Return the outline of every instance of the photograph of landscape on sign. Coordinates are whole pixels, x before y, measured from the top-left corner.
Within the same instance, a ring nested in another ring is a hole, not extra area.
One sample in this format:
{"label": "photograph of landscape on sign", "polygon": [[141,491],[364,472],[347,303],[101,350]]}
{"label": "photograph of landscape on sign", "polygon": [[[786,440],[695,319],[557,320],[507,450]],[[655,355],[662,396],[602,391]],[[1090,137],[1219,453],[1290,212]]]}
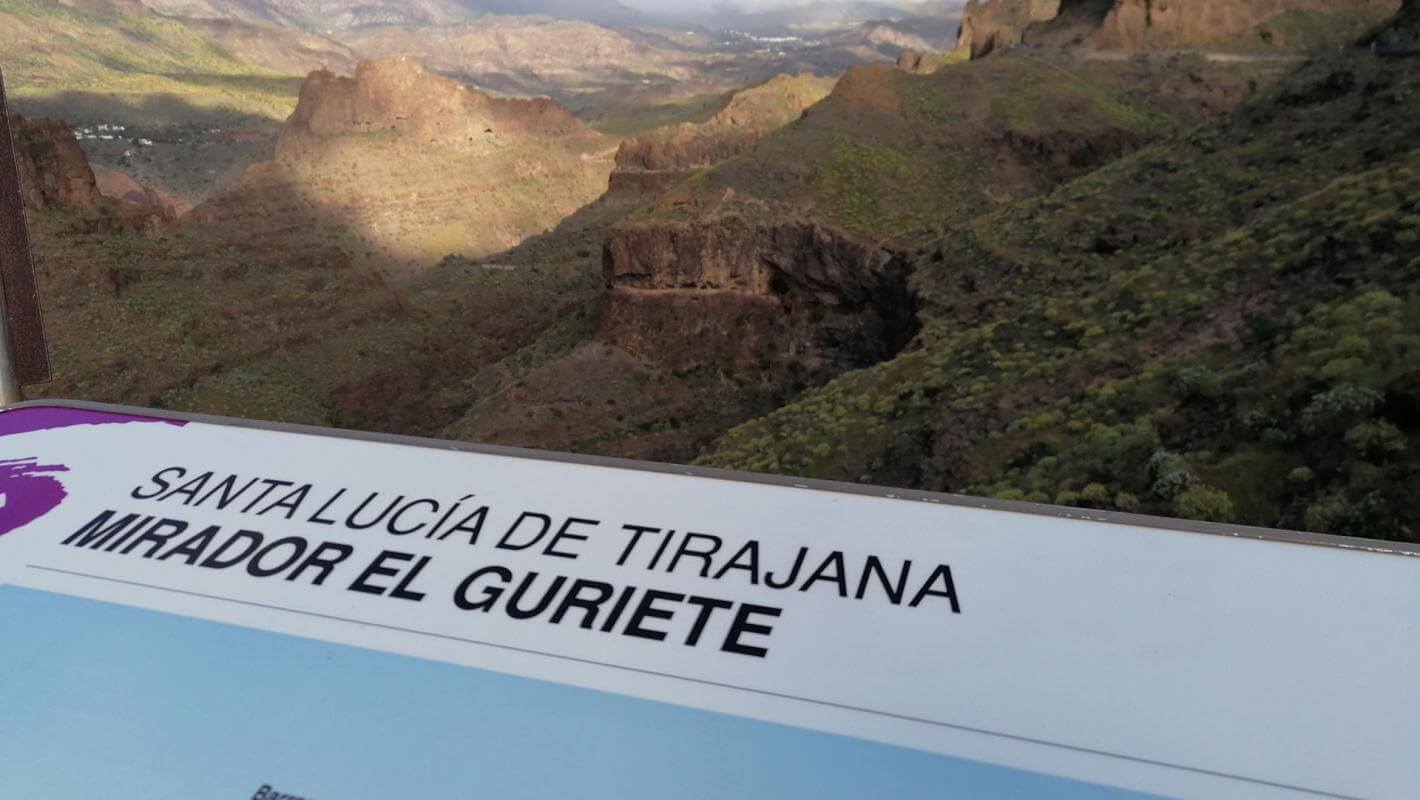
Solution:
{"label": "photograph of landscape on sign", "polygon": [[[8,586],[0,588],[5,640],[62,668],[38,674],[26,662],[0,661],[0,679],[31,689],[8,708],[8,720],[25,735],[1,735],[0,762],[7,792],[56,800],[82,800],[106,794],[115,783],[148,786],[152,796],[264,798],[263,786],[285,797],[379,797],[542,797],[618,798],[678,796],[690,784],[704,797],[771,798],[801,793],[846,800],[879,794],[900,798],[940,798],[943,785],[969,796],[1026,796],[1051,800],[1142,800],[1152,795],[827,733],[609,693]],[[202,708],[203,714],[171,714],[173,708]],[[154,771],[155,753],[161,753],[163,769]],[[260,652],[260,668],[253,668],[251,654]]]}
{"label": "photograph of landscape on sign", "polygon": [[54,376],[30,395],[875,484],[1076,507],[1405,541],[1420,539],[1420,0],[834,0],[729,4],[644,0],[0,0],[0,53]]}

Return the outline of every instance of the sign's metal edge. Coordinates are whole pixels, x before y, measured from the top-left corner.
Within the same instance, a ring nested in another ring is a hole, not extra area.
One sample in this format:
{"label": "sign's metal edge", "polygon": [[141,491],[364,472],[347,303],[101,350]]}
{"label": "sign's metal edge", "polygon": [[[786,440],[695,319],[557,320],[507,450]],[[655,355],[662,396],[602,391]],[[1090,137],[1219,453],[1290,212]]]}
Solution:
{"label": "sign's metal edge", "polygon": [[0,407],[0,413],[34,407],[55,407],[124,414],[229,427],[498,456],[737,482],[952,506],[1077,521],[1138,527],[1168,533],[1183,533],[1331,548],[1374,554],[1420,557],[1420,545],[1250,526],[1214,523],[1015,501],[815,479],[532,449],[285,423],[259,421],[195,413],[72,400],[41,399]]}

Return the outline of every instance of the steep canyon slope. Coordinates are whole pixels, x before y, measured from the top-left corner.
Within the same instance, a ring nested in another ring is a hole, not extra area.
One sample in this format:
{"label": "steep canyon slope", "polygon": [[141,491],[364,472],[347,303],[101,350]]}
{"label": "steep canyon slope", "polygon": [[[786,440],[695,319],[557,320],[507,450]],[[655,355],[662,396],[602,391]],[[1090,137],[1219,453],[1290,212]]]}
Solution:
{"label": "steep canyon slope", "polygon": [[[692,455],[733,421],[762,413],[843,372],[890,356],[911,338],[917,326],[906,254],[933,231],[1010,198],[1044,190],[1182,125],[1229,107],[1244,93],[1247,77],[1201,64],[1097,64],[1079,73],[1027,60],[1002,60],[920,77],[877,67],[848,75],[826,99],[792,123],[720,166],[702,171],[612,228],[601,260],[606,289],[587,341],[563,340],[489,376],[467,416],[448,433],[456,437],[669,459]],[[613,176],[613,185],[655,178],[631,171]],[[594,240],[582,236],[577,247],[588,256]],[[628,146],[640,158],[661,151]],[[539,255],[557,260],[551,240]]]}
{"label": "steep canyon slope", "polygon": [[1398,539],[1419,537],[1416,376],[1420,374],[1420,207],[1420,60],[1352,48],[1318,57],[1227,116],[1153,145],[1049,193],[1003,206],[958,226],[914,258],[913,286],[922,305],[922,332],[900,357],[851,374],[727,436],[703,458],[709,464],[985,494],[1001,497]]}
{"label": "steep canyon slope", "polygon": [[[636,317],[715,295],[717,305],[781,308],[772,330],[726,332],[725,341],[741,343],[740,360],[791,361],[812,375],[823,375],[888,356],[912,326],[902,324],[905,270],[901,257],[912,246],[994,205],[1030,196],[1083,174],[1175,128],[1180,123],[1145,93],[1111,85],[1119,67],[1092,73],[1024,59],[1005,59],[918,76],[883,67],[857,68],[842,78],[831,95],[792,125],[743,156],[705,172],[611,230],[605,249],[605,273],[611,289],[603,334],[608,340],[648,352],[670,346],[665,337],[648,340]],[[1171,95],[1167,105],[1178,110],[1189,106]],[[781,324],[799,315],[813,323]]]}

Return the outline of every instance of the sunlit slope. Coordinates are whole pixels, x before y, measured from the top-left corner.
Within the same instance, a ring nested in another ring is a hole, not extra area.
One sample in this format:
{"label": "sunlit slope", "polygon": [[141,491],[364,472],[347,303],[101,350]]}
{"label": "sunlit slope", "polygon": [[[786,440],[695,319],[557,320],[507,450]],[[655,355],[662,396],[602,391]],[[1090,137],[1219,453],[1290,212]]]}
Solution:
{"label": "sunlit slope", "polygon": [[551,101],[493,98],[453,80],[429,73],[408,59],[362,61],[353,79],[317,71],[305,82],[298,108],[281,130],[275,160],[252,166],[238,184],[217,194],[197,209],[190,229],[219,243],[260,242],[264,247],[294,256],[335,246],[356,262],[399,272],[418,271],[449,255],[484,256],[501,251],[549,228],[605,192],[616,142],[592,130]]}
{"label": "sunlit slope", "polygon": [[153,122],[154,115],[185,122],[184,115],[206,119],[272,123],[284,118],[293,109],[300,80],[238,58],[180,21],[164,18],[134,3],[100,2],[66,5],[40,0],[0,0],[0,59],[11,94],[20,108],[71,118]]}

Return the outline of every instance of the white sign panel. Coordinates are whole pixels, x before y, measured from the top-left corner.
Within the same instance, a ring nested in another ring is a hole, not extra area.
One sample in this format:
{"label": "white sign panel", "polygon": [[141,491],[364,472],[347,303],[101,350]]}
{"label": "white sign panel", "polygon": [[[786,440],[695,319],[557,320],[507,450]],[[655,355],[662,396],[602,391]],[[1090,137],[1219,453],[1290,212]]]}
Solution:
{"label": "white sign panel", "polygon": [[73,404],[30,404],[0,413],[0,797],[84,800],[101,797],[357,800],[365,798],[1175,797],[1415,797],[1420,790],[1420,692],[1408,675],[1420,658],[1420,558],[1374,543],[1038,509],[582,458],[333,433]]}

